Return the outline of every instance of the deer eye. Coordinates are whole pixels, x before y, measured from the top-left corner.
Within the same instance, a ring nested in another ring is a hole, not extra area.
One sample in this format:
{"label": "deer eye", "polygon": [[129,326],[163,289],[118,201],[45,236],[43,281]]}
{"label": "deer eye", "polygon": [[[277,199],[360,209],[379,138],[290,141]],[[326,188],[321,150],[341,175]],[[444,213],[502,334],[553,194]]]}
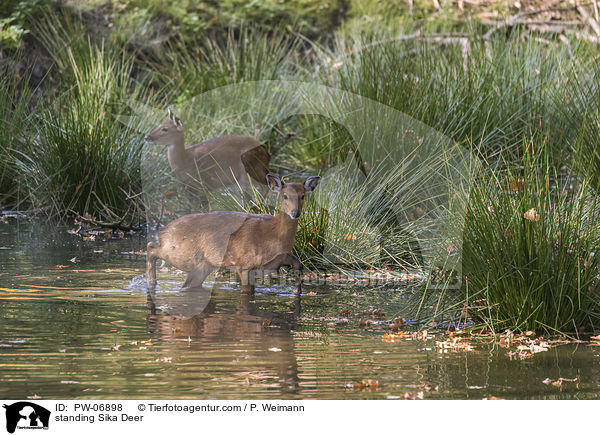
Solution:
{"label": "deer eye", "polygon": [[162,128],[163,133],[164,132],[167,132],[168,130],[168,128]]}
{"label": "deer eye", "polygon": [[288,196],[284,194],[283,196],[284,200],[287,200],[288,198]]}

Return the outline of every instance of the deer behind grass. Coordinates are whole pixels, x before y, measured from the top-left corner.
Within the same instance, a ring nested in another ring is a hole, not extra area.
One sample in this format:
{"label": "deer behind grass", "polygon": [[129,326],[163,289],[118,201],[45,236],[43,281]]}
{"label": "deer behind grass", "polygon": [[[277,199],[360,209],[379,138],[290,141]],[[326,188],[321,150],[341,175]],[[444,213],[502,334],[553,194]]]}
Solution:
{"label": "deer behind grass", "polygon": [[313,191],[319,185],[320,177],[310,177],[303,183],[283,183],[279,176],[267,175],[266,180],[271,190],[279,194],[281,199],[281,207],[278,215],[252,214],[224,211],[186,215],[170,223],[159,235],[159,244],[152,242],[148,243],[147,252],[147,264],[148,286],[153,287],[156,283],[156,259],[162,259],[173,266],[188,273],[184,287],[201,286],[207,276],[217,268],[229,267],[234,268],[240,277],[243,286],[253,288],[253,271],[276,271],[281,265],[291,265],[296,273],[296,293],[301,293],[301,274],[302,266],[299,260],[291,254],[303,205],[305,194]]}
{"label": "deer behind grass", "polygon": [[183,123],[169,108],[168,113],[168,119],[162,122],[145,138],[147,142],[168,147],[168,160],[171,168],[177,178],[190,187],[216,188],[239,185],[243,188],[249,184],[249,177],[262,184],[266,184],[266,178],[270,156],[257,140],[251,137],[243,135],[229,135],[217,137],[195,145],[185,148]]}

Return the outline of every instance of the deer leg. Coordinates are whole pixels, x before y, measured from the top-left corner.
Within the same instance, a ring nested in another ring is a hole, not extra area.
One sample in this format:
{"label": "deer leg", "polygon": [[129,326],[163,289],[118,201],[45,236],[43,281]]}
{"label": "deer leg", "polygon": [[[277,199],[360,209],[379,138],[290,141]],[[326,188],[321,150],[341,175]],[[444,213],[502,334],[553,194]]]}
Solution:
{"label": "deer leg", "polygon": [[294,270],[296,277],[295,281],[296,289],[296,294],[301,295],[302,277],[302,271],[303,267],[301,263],[294,255],[290,254],[284,254],[277,257],[266,265],[265,266],[265,270],[272,270],[277,271],[281,266],[286,265],[291,266]]}
{"label": "deer leg", "polygon": [[237,270],[238,275],[240,276],[241,284],[242,291],[246,293],[253,293],[255,288],[254,284],[253,275],[251,281],[251,277],[250,270],[243,270],[239,267]]}
{"label": "deer leg", "polygon": [[149,242],[147,245],[147,277],[148,285],[151,289],[156,286],[156,260],[158,257],[156,251],[160,248],[157,244],[153,242]]}
{"label": "deer leg", "polygon": [[301,314],[301,303],[300,294],[298,293],[295,294],[294,305],[294,314],[296,318],[299,318]]}
{"label": "deer leg", "polygon": [[183,288],[190,288],[201,287],[205,280],[215,268],[210,265],[206,264],[202,264],[199,269],[188,273],[186,280],[183,285]]}
{"label": "deer leg", "polygon": [[302,289],[302,274],[303,266],[299,260],[293,254],[288,254],[288,258],[294,270],[296,277],[295,281],[296,289],[296,294],[300,296]]}

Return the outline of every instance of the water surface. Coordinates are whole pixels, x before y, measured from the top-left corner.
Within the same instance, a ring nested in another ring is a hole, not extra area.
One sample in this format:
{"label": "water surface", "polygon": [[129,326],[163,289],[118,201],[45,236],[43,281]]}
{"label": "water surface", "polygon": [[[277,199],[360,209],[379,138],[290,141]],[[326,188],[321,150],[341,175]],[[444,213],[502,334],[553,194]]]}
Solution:
{"label": "water surface", "polygon": [[[295,299],[292,287],[280,285],[259,286],[254,296],[242,293],[234,280],[211,276],[204,290],[181,291],[183,276],[162,269],[156,291],[149,293],[143,284],[145,237],[134,234],[116,240],[103,235],[92,241],[67,233],[68,227],[12,220],[0,226],[0,398],[89,399],[145,398],[150,399],[305,399],[366,399],[375,398],[476,399],[496,397],[510,399],[546,399],[599,398],[600,388],[600,348],[585,344],[566,344],[523,360],[509,358],[508,351],[483,340],[475,344],[475,350],[439,353],[435,342],[443,340],[440,334],[428,340],[381,341],[391,319],[406,312],[406,303],[412,291],[402,286],[374,289],[350,285],[307,286],[300,300]],[[560,387],[542,381],[565,379]]]}

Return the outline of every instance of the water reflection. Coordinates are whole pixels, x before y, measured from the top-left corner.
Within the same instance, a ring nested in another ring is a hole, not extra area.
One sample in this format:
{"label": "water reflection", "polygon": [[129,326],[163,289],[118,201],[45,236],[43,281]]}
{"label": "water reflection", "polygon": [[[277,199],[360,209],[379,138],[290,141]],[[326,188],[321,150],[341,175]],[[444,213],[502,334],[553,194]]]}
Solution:
{"label": "water reflection", "polygon": [[284,397],[298,393],[299,379],[294,337],[292,332],[296,329],[301,312],[301,296],[293,296],[293,311],[287,312],[268,310],[257,305],[255,292],[246,290],[240,293],[237,303],[223,297],[221,289],[200,287],[183,290],[175,295],[157,295],[156,290],[149,290],[147,296],[148,313],[147,317],[148,329],[152,334],[166,342],[164,351],[169,352],[167,344],[179,340],[187,340],[188,344],[187,352],[193,354],[216,344],[226,348],[228,344],[251,344],[251,348],[243,359],[250,360],[253,355],[264,356],[260,373],[253,372],[243,373],[247,386],[270,378],[269,390],[278,392]]}

